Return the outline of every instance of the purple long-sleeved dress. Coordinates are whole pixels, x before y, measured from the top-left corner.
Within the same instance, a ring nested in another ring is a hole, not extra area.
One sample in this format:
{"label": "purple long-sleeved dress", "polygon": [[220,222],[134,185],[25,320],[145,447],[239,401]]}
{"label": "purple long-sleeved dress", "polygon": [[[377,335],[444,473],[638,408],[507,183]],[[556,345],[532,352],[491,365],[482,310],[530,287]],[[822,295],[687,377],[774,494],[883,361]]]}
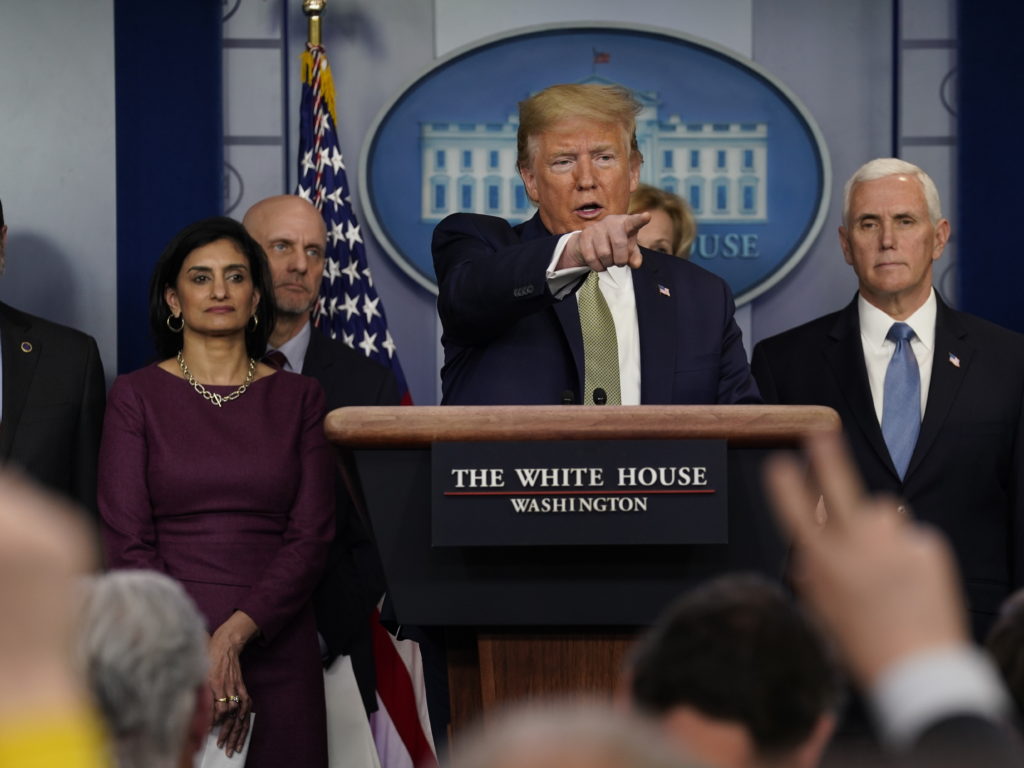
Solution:
{"label": "purple long-sleeved dress", "polygon": [[[323,433],[324,397],[317,381],[283,371],[257,380],[239,398],[216,408],[178,377],[154,365],[117,378],[109,394],[100,455],[99,499],[107,564],[112,568],[145,568],[161,571],[179,580],[197,604],[212,632],[236,610],[247,612],[261,630],[241,654],[242,677],[253,699],[254,727],[246,768],[292,765],[327,766],[323,680],[310,597],[322,571],[334,526],[332,457]],[[207,387],[225,396],[233,387]]]}

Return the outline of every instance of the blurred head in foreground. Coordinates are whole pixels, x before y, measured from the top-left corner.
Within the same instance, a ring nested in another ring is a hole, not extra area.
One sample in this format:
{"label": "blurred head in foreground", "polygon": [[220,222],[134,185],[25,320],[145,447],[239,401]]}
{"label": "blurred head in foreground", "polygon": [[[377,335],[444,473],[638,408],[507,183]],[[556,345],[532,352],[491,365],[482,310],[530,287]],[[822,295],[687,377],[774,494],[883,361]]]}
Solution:
{"label": "blurred head in foreground", "polygon": [[999,618],[986,639],[986,647],[994,659],[1002,677],[1012,697],[1017,710],[1018,722],[1024,722],[1024,654],[1024,588],[1011,595],[1002,605]]}
{"label": "blurred head in foreground", "polygon": [[646,184],[640,184],[630,197],[628,213],[652,212],[651,220],[637,233],[637,239],[640,245],[649,249],[676,256],[685,259],[689,258],[691,246],[696,236],[697,227],[695,218],[689,205],[684,199],[674,194]]}
{"label": "blurred head in foreground", "polygon": [[737,574],[718,578],[690,591],[668,609],[633,651],[629,672],[632,702],[639,711],[657,718],[672,739],[701,761],[722,768],[750,768],[760,766],[807,768],[817,765],[833,730],[840,691],[839,671],[821,635],[801,610],[775,585],[758,576]]}
{"label": "blurred head in foreground", "polygon": [[207,666],[207,638],[203,621],[193,603],[177,582],[157,572],[124,570],[107,573],[87,581],[79,640],[89,685],[112,735],[119,768],[169,768],[191,766],[193,757],[209,730],[212,702],[206,680]]}
{"label": "blurred head in foreground", "polygon": [[696,764],[686,762],[664,742],[663,737],[647,723],[603,705],[561,702],[545,702],[513,708],[492,718],[456,744],[446,768],[685,768]]}

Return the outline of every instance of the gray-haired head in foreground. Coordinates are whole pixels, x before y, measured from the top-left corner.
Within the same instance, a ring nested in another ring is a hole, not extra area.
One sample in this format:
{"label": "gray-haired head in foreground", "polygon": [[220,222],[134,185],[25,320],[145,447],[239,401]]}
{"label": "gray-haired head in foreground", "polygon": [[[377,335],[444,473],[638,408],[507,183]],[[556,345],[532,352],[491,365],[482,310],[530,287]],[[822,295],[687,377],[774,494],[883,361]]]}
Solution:
{"label": "gray-haired head in foreground", "polygon": [[696,764],[684,761],[665,741],[663,735],[649,722],[599,703],[548,701],[514,707],[492,717],[454,745],[453,752],[446,764],[446,768],[691,768]]}
{"label": "gray-haired head in foreground", "polygon": [[849,226],[850,198],[852,189],[855,184],[875,180],[894,175],[903,175],[916,178],[921,185],[931,222],[934,226],[942,218],[941,203],[939,194],[935,184],[928,174],[919,167],[909,162],[896,158],[876,158],[862,165],[848,180],[844,186],[843,207],[843,226]]}
{"label": "gray-haired head in foreground", "polygon": [[81,620],[80,647],[89,685],[114,740],[119,768],[161,768],[178,765],[190,719],[195,711],[197,688],[206,681],[207,665],[206,635],[203,621],[191,599],[176,581],[156,572],[124,570],[107,573],[86,581]]}

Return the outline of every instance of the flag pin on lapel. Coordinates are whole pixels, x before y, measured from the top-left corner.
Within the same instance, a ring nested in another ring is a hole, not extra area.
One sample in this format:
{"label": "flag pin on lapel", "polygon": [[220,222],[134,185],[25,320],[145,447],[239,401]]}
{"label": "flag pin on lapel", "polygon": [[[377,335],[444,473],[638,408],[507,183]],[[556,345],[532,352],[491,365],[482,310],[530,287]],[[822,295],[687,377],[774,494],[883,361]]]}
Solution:
{"label": "flag pin on lapel", "polygon": [[671,295],[670,289],[665,286],[659,284],[658,288],[660,294],[665,296],[670,297]]}
{"label": "flag pin on lapel", "polygon": [[960,368],[960,359],[953,353],[949,353],[949,361],[955,368]]}

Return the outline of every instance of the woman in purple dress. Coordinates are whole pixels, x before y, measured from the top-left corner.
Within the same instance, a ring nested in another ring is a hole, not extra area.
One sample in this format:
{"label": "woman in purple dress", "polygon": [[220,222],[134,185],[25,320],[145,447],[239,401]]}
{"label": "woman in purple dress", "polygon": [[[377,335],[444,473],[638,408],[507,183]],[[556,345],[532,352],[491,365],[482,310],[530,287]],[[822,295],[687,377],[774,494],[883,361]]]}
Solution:
{"label": "woman in purple dress", "polygon": [[254,712],[247,766],[327,766],[323,680],[310,597],[322,571],[333,532],[333,462],[323,432],[324,396],[316,381],[259,364],[274,319],[273,292],[265,255],[240,224],[224,217],[201,221],[182,230],[161,254],[150,287],[150,322],[162,361],[116,379],[109,396],[101,449],[99,497],[107,562],[112,568],[151,568],[179,579],[204,614],[210,634],[210,693],[214,703],[214,726],[220,725],[218,743],[230,755],[241,750]]}

